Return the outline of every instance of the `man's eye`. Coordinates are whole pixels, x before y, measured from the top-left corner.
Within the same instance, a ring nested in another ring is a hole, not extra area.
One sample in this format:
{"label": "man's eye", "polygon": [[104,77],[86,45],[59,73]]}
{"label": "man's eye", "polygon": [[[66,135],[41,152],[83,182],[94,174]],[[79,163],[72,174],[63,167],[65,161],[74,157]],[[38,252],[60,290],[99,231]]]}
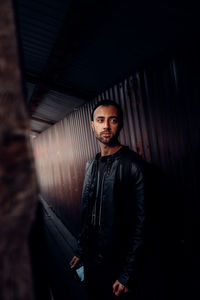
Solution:
{"label": "man's eye", "polygon": [[103,121],[103,119],[97,119],[97,122],[102,123]]}
{"label": "man's eye", "polygon": [[119,122],[118,121],[117,119],[112,119],[111,122],[115,124]]}

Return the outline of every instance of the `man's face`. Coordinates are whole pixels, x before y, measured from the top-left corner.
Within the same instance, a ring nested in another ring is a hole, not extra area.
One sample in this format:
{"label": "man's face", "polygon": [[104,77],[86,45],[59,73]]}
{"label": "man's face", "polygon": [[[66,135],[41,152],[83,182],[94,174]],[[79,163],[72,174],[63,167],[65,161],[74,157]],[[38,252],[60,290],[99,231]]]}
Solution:
{"label": "man's face", "polygon": [[107,145],[111,145],[115,144],[118,138],[119,133],[120,129],[118,115],[118,111],[116,107],[111,105],[107,106],[102,106],[101,104],[94,112],[94,119],[91,123],[92,128],[97,139],[102,143]]}

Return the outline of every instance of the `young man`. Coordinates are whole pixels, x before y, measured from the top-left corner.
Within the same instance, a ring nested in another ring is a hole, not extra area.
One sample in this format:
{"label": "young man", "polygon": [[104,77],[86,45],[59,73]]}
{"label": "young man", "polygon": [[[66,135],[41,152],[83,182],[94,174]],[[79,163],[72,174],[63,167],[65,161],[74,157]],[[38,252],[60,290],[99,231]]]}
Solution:
{"label": "young man", "polygon": [[87,286],[89,298],[93,300],[102,299],[109,299],[116,298],[115,296],[131,297],[129,292],[133,288],[144,241],[145,207],[145,190],[144,163],[140,156],[126,146],[122,146],[118,140],[119,133],[123,125],[123,114],[119,105],[109,100],[105,100],[98,103],[93,110],[92,115],[91,127],[98,141],[101,152],[97,154],[95,158],[91,160],[87,163],[82,196],[82,227],[78,242],[78,249],[77,254],[70,263],[72,269],[76,268],[78,264],[82,261],[85,268],[85,278]]}

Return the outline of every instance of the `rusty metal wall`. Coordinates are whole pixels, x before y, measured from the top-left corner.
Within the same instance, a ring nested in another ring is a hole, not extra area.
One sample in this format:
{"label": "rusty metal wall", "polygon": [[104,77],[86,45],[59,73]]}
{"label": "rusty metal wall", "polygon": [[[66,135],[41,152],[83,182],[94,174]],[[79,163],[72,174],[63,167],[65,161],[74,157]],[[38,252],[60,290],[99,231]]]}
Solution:
{"label": "rusty metal wall", "polygon": [[[108,89],[91,102],[84,105],[78,110],[68,115],[64,119],[41,134],[35,139],[34,144],[35,153],[42,194],[48,201],[56,212],[76,235],[79,228],[80,204],[81,191],[84,175],[85,162],[95,155],[98,150],[98,146],[90,129],[90,113],[94,104],[101,99],[111,98],[122,106],[124,113],[124,127],[120,135],[121,142],[139,153],[148,161],[158,166],[172,182],[175,191],[168,204],[168,209],[175,207],[179,215],[177,222],[181,224],[184,202],[186,206],[188,217],[191,221],[191,202],[198,208],[197,194],[199,196],[199,187],[197,181],[199,157],[198,151],[199,147],[199,115],[200,107],[199,102],[200,90],[198,82],[199,76],[198,69],[199,63],[198,54],[187,52],[183,54],[177,54],[174,59],[163,61],[143,69]],[[191,223],[188,220],[187,230],[189,236]],[[197,215],[193,222],[197,222]]]}

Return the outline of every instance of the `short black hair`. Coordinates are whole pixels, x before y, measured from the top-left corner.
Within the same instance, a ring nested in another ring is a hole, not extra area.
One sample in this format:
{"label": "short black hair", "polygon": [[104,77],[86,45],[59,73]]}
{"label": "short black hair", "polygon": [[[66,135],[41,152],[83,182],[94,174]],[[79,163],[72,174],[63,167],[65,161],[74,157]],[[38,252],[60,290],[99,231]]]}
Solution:
{"label": "short black hair", "polygon": [[94,107],[91,113],[91,120],[94,121],[94,111],[100,106],[109,106],[111,105],[117,108],[119,121],[121,129],[123,126],[123,112],[121,107],[120,106],[120,105],[113,101],[108,99],[105,100],[99,101]]}

